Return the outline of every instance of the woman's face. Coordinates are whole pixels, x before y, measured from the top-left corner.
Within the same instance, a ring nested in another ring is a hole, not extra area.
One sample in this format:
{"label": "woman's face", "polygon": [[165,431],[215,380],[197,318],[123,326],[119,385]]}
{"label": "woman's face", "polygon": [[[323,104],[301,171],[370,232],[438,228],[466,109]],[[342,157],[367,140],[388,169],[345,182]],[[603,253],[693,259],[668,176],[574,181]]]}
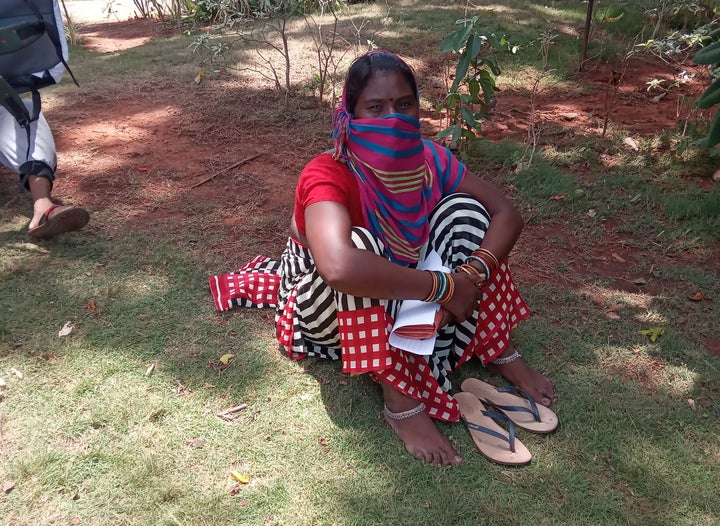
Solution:
{"label": "woman's face", "polygon": [[355,106],[354,117],[358,119],[369,118],[380,118],[395,113],[419,118],[419,109],[416,97],[411,86],[401,72],[390,70],[379,70],[372,73],[366,87],[361,93]]}

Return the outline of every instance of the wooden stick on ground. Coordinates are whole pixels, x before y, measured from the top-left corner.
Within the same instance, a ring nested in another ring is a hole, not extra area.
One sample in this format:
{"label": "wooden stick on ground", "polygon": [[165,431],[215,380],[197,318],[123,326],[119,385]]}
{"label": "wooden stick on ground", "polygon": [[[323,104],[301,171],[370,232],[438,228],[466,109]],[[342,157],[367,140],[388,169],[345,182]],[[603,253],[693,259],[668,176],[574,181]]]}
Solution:
{"label": "wooden stick on ground", "polygon": [[190,189],[196,188],[210,181],[221,174],[238,167],[251,161],[257,158],[263,154],[256,154],[256,155],[246,158],[232,165],[217,172],[205,179],[191,186]]}
{"label": "wooden stick on ground", "polygon": [[220,412],[216,413],[216,415],[224,420],[229,421],[234,419],[239,415],[235,414],[245,409],[249,406],[243,403]]}

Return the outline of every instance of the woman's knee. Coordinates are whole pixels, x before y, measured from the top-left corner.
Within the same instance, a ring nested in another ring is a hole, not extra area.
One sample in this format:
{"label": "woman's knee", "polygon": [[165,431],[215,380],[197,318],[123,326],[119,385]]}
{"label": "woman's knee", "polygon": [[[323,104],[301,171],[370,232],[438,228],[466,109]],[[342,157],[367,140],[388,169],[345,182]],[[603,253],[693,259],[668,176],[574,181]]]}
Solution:
{"label": "woman's knee", "polygon": [[367,229],[363,227],[353,227],[351,231],[351,240],[355,248],[369,251],[382,256],[387,256],[384,244]]}

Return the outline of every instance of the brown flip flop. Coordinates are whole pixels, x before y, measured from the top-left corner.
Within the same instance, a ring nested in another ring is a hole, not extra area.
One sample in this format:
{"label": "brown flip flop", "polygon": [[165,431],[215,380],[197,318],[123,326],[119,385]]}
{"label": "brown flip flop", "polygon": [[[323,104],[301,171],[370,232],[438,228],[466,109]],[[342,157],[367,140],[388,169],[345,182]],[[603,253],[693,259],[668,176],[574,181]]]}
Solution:
{"label": "brown flip flop", "polygon": [[49,239],[63,233],[79,230],[87,224],[89,220],[89,216],[88,212],[81,208],[72,207],[62,210],[51,216],[52,212],[62,205],[53,205],[44,212],[39,225],[28,232],[29,236],[36,239]]}
{"label": "brown flip flop", "polygon": [[476,378],[468,378],[461,385],[462,391],[471,393],[481,400],[485,405],[498,410],[506,415],[519,427],[538,434],[546,434],[555,430],[559,422],[556,413],[547,407],[536,403],[529,394],[523,390],[513,386],[497,387]]}
{"label": "brown flip flop", "polygon": [[[503,414],[486,411],[482,403],[475,395],[467,392],[459,392],[453,396],[459,405],[462,418],[466,425],[480,453],[493,462],[504,465],[521,465],[529,463],[533,457],[525,445],[515,438],[515,427],[511,420]],[[494,419],[506,420],[509,424],[511,430],[507,431],[497,424]]]}

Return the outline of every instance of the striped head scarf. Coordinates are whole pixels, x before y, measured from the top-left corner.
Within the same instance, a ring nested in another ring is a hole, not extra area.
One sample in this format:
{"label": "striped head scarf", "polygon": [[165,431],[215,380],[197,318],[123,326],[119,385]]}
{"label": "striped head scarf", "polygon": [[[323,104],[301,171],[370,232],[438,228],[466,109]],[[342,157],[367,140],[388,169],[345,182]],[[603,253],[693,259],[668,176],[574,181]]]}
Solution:
{"label": "striped head scarf", "polygon": [[431,202],[435,175],[426,158],[426,145],[421,136],[419,119],[400,114],[393,114],[380,118],[355,119],[349,112],[346,105],[347,84],[342,100],[333,117],[333,136],[335,144],[335,158],[344,160],[358,181],[365,222],[370,231],[383,241],[393,261],[404,264],[416,263],[429,234],[428,217],[435,203]]}

